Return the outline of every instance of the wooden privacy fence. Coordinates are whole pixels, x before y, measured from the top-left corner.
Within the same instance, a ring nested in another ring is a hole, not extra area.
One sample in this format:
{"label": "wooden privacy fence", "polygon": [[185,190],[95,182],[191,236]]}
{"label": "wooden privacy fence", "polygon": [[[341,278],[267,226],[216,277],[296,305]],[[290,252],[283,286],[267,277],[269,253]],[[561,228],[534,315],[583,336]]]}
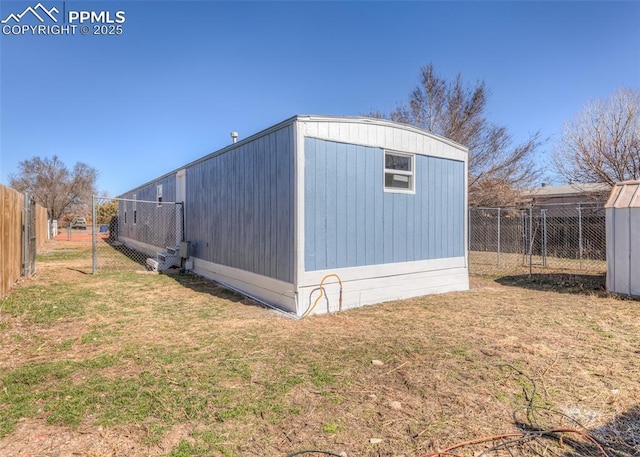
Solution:
{"label": "wooden privacy fence", "polygon": [[34,203],[24,194],[0,184],[0,298],[4,297],[19,278],[24,275],[32,275],[35,271],[35,254],[43,248],[48,236],[48,221],[46,209]]}

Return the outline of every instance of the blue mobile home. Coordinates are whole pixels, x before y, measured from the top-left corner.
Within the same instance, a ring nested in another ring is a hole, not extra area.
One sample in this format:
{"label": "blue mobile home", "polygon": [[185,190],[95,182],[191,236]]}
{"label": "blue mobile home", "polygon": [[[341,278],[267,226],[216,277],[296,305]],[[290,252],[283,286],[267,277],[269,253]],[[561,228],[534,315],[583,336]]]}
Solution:
{"label": "blue mobile home", "polygon": [[[184,214],[182,237],[191,242],[189,265],[193,272],[215,280],[258,300],[300,316],[316,301],[319,286],[326,275],[336,275],[342,282],[342,309],[428,294],[468,289],[467,226],[467,148],[417,128],[380,119],[298,115],[202,158],[121,196],[126,199],[158,199],[183,202]],[[339,306],[337,278],[333,276],[323,284],[325,296],[314,309],[315,313],[335,311]],[[122,214],[119,220],[121,241],[134,247],[150,245],[128,229]]]}

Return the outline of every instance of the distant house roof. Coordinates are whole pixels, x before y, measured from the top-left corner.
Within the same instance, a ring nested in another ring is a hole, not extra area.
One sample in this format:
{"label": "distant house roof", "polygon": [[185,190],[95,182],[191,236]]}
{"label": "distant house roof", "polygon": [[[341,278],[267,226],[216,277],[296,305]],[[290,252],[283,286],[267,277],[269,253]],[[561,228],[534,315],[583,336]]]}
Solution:
{"label": "distant house roof", "polygon": [[610,196],[605,206],[607,208],[640,208],[640,180],[636,181],[627,181],[618,183],[614,186]]}
{"label": "distant house roof", "polygon": [[525,189],[522,193],[522,197],[526,199],[541,198],[566,197],[575,197],[599,194],[608,195],[612,187],[605,183],[587,183],[585,184],[570,184],[555,186],[542,186],[529,189]]}

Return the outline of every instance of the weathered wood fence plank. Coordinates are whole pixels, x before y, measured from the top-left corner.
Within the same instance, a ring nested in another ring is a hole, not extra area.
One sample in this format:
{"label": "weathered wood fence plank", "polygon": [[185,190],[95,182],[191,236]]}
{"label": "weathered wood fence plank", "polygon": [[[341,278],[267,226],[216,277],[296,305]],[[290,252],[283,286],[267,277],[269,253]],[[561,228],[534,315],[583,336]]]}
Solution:
{"label": "weathered wood fence plank", "polygon": [[[5,297],[18,279],[22,276],[23,270],[25,209],[25,198],[24,194],[0,184],[0,298]],[[48,225],[47,212],[45,208],[36,205],[36,252],[42,250],[47,239]]]}

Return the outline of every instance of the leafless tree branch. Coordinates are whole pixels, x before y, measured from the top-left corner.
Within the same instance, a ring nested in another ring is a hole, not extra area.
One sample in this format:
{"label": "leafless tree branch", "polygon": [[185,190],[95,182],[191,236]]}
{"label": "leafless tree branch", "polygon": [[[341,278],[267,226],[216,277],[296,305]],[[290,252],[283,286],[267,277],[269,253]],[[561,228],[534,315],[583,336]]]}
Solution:
{"label": "leafless tree branch", "polygon": [[88,205],[92,195],[96,193],[95,184],[98,174],[97,170],[82,162],[76,163],[72,171],[55,155],[50,158],[42,158],[37,156],[19,163],[19,173],[10,177],[10,186],[21,192],[28,192],[38,203],[47,208],[49,218],[58,219],[67,211],[77,211]]}
{"label": "leafless tree branch", "polygon": [[571,121],[566,123],[560,140],[553,152],[553,163],[555,170],[570,183],[604,182],[612,186],[617,182],[633,179],[640,179],[640,90],[622,87],[607,99],[590,101]]}

